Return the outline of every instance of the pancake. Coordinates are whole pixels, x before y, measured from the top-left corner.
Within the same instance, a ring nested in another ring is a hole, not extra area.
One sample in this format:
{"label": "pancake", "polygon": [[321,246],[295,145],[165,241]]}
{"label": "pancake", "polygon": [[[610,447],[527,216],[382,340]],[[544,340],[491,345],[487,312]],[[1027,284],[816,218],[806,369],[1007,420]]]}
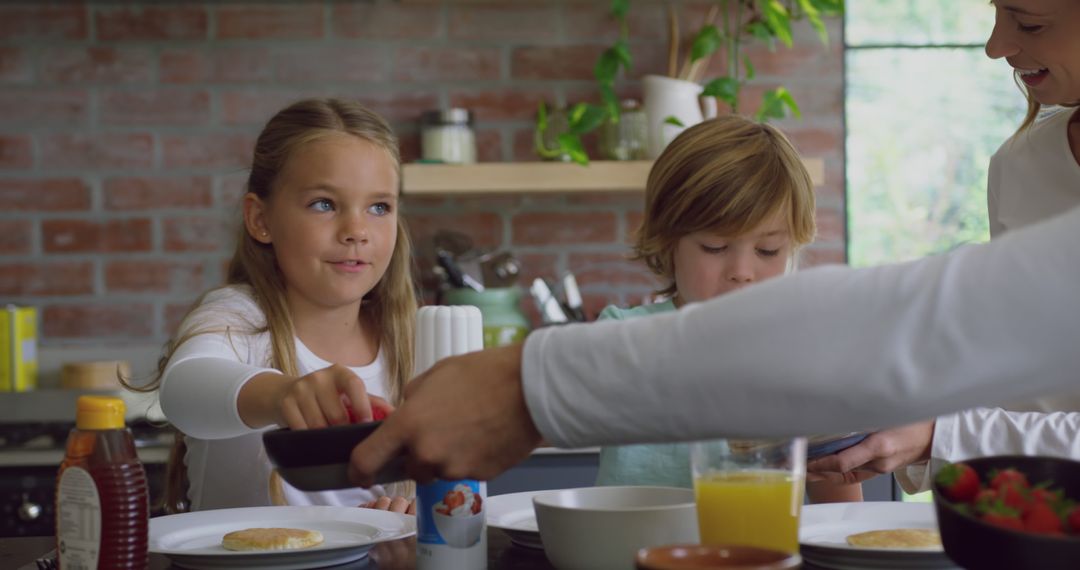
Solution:
{"label": "pancake", "polygon": [[222,540],[222,545],[225,549],[234,551],[287,550],[309,548],[321,544],[324,540],[321,532],[309,530],[286,528],[251,528],[227,533]]}
{"label": "pancake", "polygon": [[889,530],[876,530],[849,535],[846,540],[849,545],[868,548],[904,549],[941,547],[941,539],[939,534],[936,530],[928,529],[891,529]]}

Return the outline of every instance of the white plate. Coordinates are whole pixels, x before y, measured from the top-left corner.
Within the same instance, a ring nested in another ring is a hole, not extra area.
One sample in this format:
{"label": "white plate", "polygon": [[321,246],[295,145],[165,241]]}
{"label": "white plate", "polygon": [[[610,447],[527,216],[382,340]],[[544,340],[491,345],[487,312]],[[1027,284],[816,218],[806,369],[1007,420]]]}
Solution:
{"label": "white plate", "polygon": [[908,528],[938,530],[933,504],[926,503],[880,502],[857,503],[836,503],[804,506],[801,517],[800,532],[801,553],[806,561],[818,567],[835,569],[880,568],[947,569],[956,567],[940,547],[899,550],[848,546],[846,539],[849,535],[867,531]]}
{"label": "white plate", "polygon": [[485,520],[488,527],[496,528],[507,534],[512,543],[528,548],[543,549],[532,500],[533,496],[547,491],[529,491],[488,497],[485,507],[486,516]]}
{"label": "white plate", "polygon": [[[183,568],[214,569],[253,567],[281,570],[290,570],[343,564],[356,561],[366,556],[371,547],[378,543],[415,535],[415,517],[386,511],[349,507],[319,506],[280,506],[211,510],[152,518],[149,525],[149,552],[166,555],[176,565]],[[229,532],[256,527],[260,528],[279,527],[315,530],[323,534],[324,542],[318,546],[297,550],[242,552],[225,550],[221,545],[222,537]]]}

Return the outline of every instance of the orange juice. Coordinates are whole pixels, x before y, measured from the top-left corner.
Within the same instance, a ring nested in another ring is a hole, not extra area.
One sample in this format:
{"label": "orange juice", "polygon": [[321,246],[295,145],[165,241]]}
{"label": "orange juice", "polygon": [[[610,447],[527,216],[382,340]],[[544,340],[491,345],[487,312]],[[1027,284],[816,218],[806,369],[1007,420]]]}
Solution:
{"label": "orange juice", "polygon": [[775,549],[788,552],[798,552],[798,525],[800,509],[803,499],[804,481],[787,471],[761,470],[713,473],[697,478],[694,483],[701,541],[706,545],[747,545]]}

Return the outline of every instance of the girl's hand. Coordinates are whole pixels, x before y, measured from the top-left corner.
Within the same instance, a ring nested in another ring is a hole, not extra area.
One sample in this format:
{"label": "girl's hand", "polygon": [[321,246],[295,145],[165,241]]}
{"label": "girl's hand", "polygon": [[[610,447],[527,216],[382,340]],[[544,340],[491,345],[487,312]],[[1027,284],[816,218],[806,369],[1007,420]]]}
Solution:
{"label": "girl's hand", "polygon": [[889,473],[913,463],[929,460],[934,431],[935,421],[931,420],[874,433],[858,444],[840,452],[811,461],[807,463],[807,481],[830,481],[836,483],[852,483],[861,482],[881,474]]}
{"label": "girl's hand", "polygon": [[394,497],[383,496],[374,501],[366,503],[360,505],[360,508],[368,508],[412,515],[415,515],[416,507],[416,499],[408,499],[400,496]]}
{"label": "girl's hand", "polygon": [[315,429],[335,425],[342,425],[350,422],[350,406],[356,422],[368,422],[372,420],[372,403],[382,408],[390,408],[384,400],[367,394],[363,381],[347,367],[336,364],[301,377],[283,382],[276,400],[280,422],[292,429]]}

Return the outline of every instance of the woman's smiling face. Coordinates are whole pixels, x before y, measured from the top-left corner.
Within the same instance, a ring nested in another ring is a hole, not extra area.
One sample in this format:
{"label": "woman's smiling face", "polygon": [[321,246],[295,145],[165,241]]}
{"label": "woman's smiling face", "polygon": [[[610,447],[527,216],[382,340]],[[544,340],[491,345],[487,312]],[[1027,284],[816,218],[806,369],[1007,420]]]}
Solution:
{"label": "woman's smiling face", "polygon": [[986,54],[993,59],[1004,58],[1014,68],[1034,99],[1044,105],[1066,104],[1080,102],[1080,0],[994,0],[996,22],[992,33],[986,44]]}

